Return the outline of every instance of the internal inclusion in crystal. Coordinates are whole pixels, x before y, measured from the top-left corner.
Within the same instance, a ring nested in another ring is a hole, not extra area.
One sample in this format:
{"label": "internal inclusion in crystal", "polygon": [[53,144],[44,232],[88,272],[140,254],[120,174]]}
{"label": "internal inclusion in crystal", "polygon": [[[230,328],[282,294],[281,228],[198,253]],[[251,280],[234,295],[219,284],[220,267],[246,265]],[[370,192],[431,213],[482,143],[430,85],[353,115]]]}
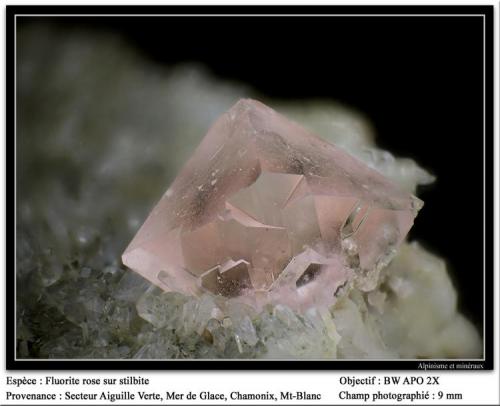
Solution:
{"label": "internal inclusion in crystal", "polygon": [[206,292],[259,305],[269,302],[279,302],[298,308],[320,303],[327,305],[333,301],[334,293],[351,281],[364,291],[375,288],[378,272],[389,260],[411,227],[422,202],[414,196],[400,190],[386,178],[335,146],[324,141],[260,103],[252,100],[242,100],[215,122],[195,152],[152,212],[123,255],[124,263],[164,289],[197,295]]}

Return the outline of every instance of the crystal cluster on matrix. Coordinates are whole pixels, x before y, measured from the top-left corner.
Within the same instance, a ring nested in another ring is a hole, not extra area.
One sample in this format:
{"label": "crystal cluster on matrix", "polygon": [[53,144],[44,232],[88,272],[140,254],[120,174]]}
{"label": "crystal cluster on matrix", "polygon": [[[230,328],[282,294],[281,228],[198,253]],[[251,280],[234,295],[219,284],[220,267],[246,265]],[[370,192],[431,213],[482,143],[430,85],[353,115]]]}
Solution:
{"label": "crystal cluster on matrix", "polygon": [[176,291],[195,296],[206,293],[246,303],[258,308],[268,303],[285,304],[299,312],[313,306],[327,306],[333,303],[336,297],[352,285],[365,292],[375,288],[380,270],[389,262],[412,226],[422,201],[399,188],[379,173],[339,148],[323,140],[258,101],[242,99],[215,122],[194,153],[147,219],[121,257],[126,265],[166,291]]}

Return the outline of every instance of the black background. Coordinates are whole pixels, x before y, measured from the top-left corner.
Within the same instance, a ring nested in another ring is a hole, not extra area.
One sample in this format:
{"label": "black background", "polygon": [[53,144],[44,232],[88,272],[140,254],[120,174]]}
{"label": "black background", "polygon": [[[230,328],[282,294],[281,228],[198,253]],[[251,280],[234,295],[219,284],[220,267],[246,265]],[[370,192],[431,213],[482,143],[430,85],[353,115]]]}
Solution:
{"label": "black background", "polygon": [[421,189],[419,194],[426,204],[416,220],[410,236],[447,260],[455,284],[459,289],[459,307],[482,331],[483,317],[483,68],[483,22],[481,17],[436,17],[432,16],[386,17],[296,17],[80,17],[51,19],[63,29],[82,27],[119,33],[148,58],[162,64],[174,64],[189,61],[203,62],[217,77],[245,82],[267,96],[284,99],[319,98],[338,100],[356,108],[367,115],[375,127],[378,145],[400,156],[411,157],[437,177],[436,184]]}

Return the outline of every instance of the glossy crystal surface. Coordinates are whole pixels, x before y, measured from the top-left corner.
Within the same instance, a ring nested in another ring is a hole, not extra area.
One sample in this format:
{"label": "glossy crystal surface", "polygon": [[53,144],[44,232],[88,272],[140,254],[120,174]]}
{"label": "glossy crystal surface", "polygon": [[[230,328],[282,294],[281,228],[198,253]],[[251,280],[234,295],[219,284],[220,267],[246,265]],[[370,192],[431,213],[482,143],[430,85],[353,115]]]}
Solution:
{"label": "glossy crystal surface", "polygon": [[422,202],[411,194],[402,191],[390,181],[341,149],[323,140],[259,102],[252,100],[241,100],[214,123],[192,156],[146,220],[123,255],[123,262],[161,288],[196,295],[206,292],[260,306],[268,302],[283,303],[297,309],[331,304],[342,289],[351,284],[367,292],[376,286],[379,271],[388,263],[411,227]]}

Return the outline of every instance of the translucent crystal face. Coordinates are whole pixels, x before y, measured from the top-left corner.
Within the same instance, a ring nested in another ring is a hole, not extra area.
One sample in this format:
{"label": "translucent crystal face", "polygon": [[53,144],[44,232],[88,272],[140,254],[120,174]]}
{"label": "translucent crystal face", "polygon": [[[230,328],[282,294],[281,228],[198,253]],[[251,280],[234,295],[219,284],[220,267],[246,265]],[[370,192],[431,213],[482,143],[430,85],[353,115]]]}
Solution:
{"label": "translucent crystal face", "polygon": [[355,283],[360,289],[369,290],[376,285],[379,270],[386,265],[411,227],[422,202],[414,196],[401,191],[391,182],[342,150],[324,141],[257,101],[241,100],[215,122],[195,152],[149,216],[123,255],[123,263],[164,289],[197,295],[203,292],[240,300],[259,306],[268,302],[281,302],[298,309],[317,304],[329,305],[347,283]]}

